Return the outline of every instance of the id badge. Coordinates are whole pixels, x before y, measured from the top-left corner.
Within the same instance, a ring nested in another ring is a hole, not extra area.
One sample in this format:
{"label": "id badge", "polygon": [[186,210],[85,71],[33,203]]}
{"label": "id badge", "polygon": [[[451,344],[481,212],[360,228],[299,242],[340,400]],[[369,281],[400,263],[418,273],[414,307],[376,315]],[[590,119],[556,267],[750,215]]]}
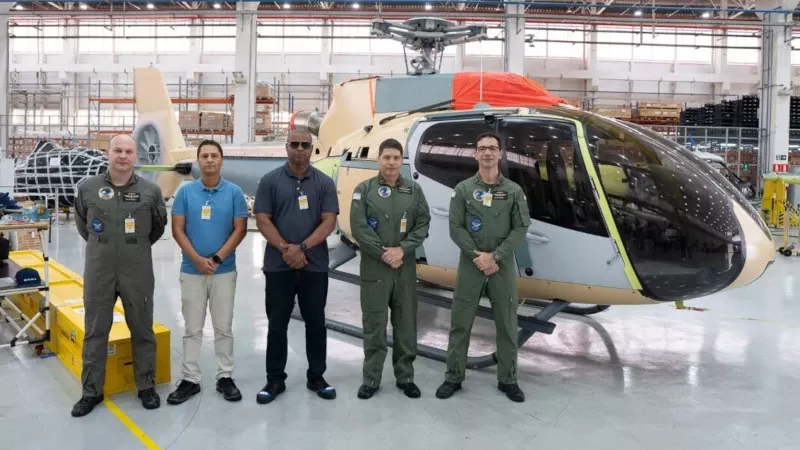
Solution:
{"label": "id badge", "polygon": [[133,218],[126,218],[125,221],[125,233],[127,234],[131,234],[135,233],[135,219]]}
{"label": "id badge", "polygon": [[485,192],[482,199],[483,205],[483,206],[487,207],[491,207],[493,195],[492,196],[491,192]]}
{"label": "id badge", "polygon": [[405,216],[406,215],[404,215],[400,222],[400,231],[401,233],[405,233],[407,228],[407,220]]}
{"label": "id badge", "polygon": [[306,195],[302,195],[298,197],[299,210],[307,210],[308,208],[308,200]]}
{"label": "id badge", "polygon": [[201,219],[206,220],[210,220],[211,216],[211,209],[210,205],[203,205],[201,209]]}

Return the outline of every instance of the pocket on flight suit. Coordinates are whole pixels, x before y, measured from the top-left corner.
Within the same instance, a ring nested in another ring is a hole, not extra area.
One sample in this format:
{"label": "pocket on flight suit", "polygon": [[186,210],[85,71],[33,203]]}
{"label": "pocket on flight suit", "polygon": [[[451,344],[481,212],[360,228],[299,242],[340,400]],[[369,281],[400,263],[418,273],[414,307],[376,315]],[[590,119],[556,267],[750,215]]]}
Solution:
{"label": "pocket on flight suit", "polygon": [[387,293],[387,281],[382,279],[366,280],[362,278],[360,285],[360,299],[362,312],[367,313],[372,313],[381,312],[387,310],[389,301]]}

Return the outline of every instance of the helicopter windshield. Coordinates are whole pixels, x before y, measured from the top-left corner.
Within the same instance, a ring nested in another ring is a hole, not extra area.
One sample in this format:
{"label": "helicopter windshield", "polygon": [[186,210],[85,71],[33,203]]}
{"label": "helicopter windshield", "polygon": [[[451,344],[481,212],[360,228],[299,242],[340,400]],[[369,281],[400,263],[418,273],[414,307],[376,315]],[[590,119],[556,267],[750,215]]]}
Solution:
{"label": "helicopter windshield", "polygon": [[599,172],[616,224],[634,268],[646,290],[654,297],[671,301],[711,294],[731,283],[740,273],[744,264],[743,245],[744,240],[730,200],[738,201],[749,213],[754,213],[739,191],[716,170],[676,143],[642,127],[610,120],[596,115],[585,115],[584,122],[587,142]]}

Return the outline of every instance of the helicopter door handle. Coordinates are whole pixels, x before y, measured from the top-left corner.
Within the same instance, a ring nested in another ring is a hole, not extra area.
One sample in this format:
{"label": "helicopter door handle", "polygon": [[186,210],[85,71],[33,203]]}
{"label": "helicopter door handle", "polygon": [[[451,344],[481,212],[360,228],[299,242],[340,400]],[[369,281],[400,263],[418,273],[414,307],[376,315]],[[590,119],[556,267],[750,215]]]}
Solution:
{"label": "helicopter door handle", "polygon": [[549,238],[537,232],[530,232],[530,231],[526,233],[526,240],[533,243],[540,244],[545,244],[550,242]]}
{"label": "helicopter door handle", "polygon": [[450,212],[446,209],[437,207],[435,207],[431,209],[432,213],[438,216],[444,217],[448,217]]}

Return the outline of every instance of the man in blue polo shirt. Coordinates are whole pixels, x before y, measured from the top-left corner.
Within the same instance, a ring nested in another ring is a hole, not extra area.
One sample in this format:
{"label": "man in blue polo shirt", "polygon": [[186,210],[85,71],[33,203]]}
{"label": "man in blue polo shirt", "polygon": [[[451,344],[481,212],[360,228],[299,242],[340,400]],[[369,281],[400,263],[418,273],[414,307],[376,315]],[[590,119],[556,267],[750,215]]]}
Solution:
{"label": "man in blue polo shirt", "polygon": [[237,273],[236,269],[235,250],[246,234],[248,210],[244,194],[240,187],[221,178],[220,174],[223,162],[223,152],[219,143],[207,139],[198,146],[197,157],[201,175],[200,179],[185,184],[178,191],[174,199],[172,213],[172,233],[183,254],[180,277],[182,312],[185,323],[183,342],[183,378],[178,387],[167,399],[168,404],[181,404],[200,391],[201,372],[198,364],[207,307],[210,311],[215,337],[214,347],[218,365],[216,375],[216,389],[229,401],[241,401],[241,394],[231,378],[234,366],[232,324]]}

